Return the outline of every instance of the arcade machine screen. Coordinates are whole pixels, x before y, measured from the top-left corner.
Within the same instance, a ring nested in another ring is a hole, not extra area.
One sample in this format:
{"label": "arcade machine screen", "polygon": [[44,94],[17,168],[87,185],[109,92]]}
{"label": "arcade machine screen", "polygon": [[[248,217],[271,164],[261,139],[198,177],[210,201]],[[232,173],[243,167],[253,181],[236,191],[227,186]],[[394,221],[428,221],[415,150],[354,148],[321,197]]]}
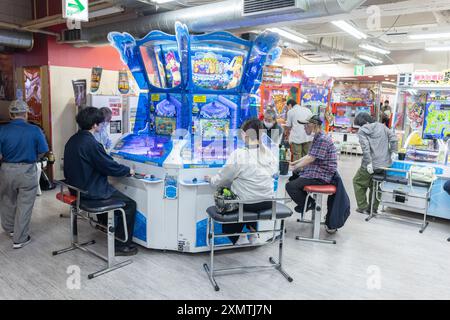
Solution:
{"label": "arcade machine screen", "polygon": [[355,116],[362,112],[365,112],[370,114],[371,113],[371,109],[370,106],[361,106],[356,108],[356,112]]}
{"label": "arcade machine screen", "polygon": [[340,127],[347,127],[351,126],[352,110],[352,108],[347,106],[338,106],[336,110],[336,113],[334,121],[334,125]]}
{"label": "arcade machine screen", "polygon": [[209,141],[213,140],[216,138],[223,137],[227,137],[229,134],[229,123],[228,119],[201,119],[200,122],[201,134],[204,140]]}
{"label": "arcade machine screen", "polygon": [[446,135],[450,135],[450,95],[448,96],[429,96],[426,104],[424,125],[423,136],[424,139],[443,139]]}

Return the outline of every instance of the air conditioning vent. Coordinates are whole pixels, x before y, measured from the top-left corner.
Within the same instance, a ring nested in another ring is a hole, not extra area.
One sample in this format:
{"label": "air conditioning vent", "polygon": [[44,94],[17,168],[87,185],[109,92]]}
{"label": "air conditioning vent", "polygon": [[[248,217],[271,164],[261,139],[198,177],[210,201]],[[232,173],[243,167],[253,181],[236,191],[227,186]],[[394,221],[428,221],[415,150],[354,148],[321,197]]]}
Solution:
{"label": "air conditioning vent", "polygon": [[269,13],[284,13],[303,12],[307,10],[305,3],[305,1],[295,0],[243,0],[243,16],[256,16],[265,15]]}

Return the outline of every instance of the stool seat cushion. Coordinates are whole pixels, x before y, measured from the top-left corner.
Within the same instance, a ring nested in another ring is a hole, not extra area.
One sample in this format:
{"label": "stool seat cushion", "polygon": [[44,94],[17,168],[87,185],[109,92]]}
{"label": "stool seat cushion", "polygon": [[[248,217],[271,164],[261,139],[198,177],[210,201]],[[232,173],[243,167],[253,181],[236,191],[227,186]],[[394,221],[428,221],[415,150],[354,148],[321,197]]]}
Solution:
{"label": "stool seat cushion", "polygon": [[104,213],[108,211],[125,207],[126,203],[120,200],[111,199],[101,200],[91,200],[83,199],[80,204],[80,209],[91,213]]}
{"label": "stool seat cushion", "polygon": [[[206,209],[209,216],[216,221],[226,223],[238,222],[239,216],[238,211],[229,213],[219,213],[214,205]],[[272,209],[268,209],[257,212],[244,211],[243,216],[243,220],[246,221],[271,220],[272,216]],[[290,217],[292,214],[292,210],[285,205],[280,203],[276,203],[276,219],[282,219]]]}
{"label": "stool seat cushion", "polygon": [[311,193],[318,193],[331,195],[336,193],[336,186],[332,185],[307,185],[309,186],[305,186],[303,190],[306,192]]}
{"label": "stool seat cushion", "polygon": [[58,200],[70,205],[72,205],[76,202],[77,198],[76,196],[70,194],[70,192],[66,191],[68,192],[60,192],[56,194],[56,197]]}

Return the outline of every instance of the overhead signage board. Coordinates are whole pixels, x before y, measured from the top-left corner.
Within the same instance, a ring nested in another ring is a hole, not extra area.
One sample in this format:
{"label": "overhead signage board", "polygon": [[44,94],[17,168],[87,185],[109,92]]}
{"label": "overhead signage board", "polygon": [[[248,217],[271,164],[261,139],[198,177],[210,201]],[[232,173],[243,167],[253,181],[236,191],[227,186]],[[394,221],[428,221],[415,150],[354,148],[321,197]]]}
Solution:
{"label": "overhead signage board", "polygon": [[87,22],[89,17],[89,7],[88,0],[62,0],[63,14],[63,18],[70,19],[76,21],[82,21]]}

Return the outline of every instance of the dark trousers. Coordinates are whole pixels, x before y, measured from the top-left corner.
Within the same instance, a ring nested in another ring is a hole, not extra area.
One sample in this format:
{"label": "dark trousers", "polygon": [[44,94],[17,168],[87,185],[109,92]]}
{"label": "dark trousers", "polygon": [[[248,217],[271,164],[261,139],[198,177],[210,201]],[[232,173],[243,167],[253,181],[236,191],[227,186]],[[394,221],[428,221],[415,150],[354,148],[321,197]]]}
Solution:
{"label": "dark trousers", "polygon": [[[222,224],[222,229],[223,233],[241,233],[245,225],[248,228],[252,228],[256,230],[257,226],[257,222],[249,222],[247,223],[226,224]],[[270,209],[272,208],[272,201],[265,201],[253,204],[244,204],[243,209],[245,210],[243,211],[257,212]],[[230,236],[229,238],[234,245],[237,241],[240,236]],[[237,211],[234,211],[233,214]]]}
{"label": "dark trousers", "polygon": [[[128,245],[132,243],[133,233],[134,229],[136,212],[137,206],[135,201],[130,198],[119,191],[115,191],[110,198],[111,199],[123,201],[126,204],[124,208],[126,218],[126,222],[128,235],[128,240],[125,244],[121,242],[116,241],[116,246]],[[122,215],[121,211],[115,211],[115,217],[116,237],[123,239],[125,238]],[[105,225],[107,224],[107,213],[98,216],[99,222]]]}
{"label": "dark trousers", "polygon": [[286,185],[286,190],[289,195],[292,199],[298,206],[298,210],[295,211],[299,211],[303,212],[304,207],[307,195],[307,193],[302,189],[306,186],[311,185],[328,185],[329,183],[319,179],[312,179],[299,177],[289,182]]}
{"label": "dark trousers", "polygon": [[444,185],[444,187],[443,187],[446,192],[450,195],[450,180],[448,180]]}

